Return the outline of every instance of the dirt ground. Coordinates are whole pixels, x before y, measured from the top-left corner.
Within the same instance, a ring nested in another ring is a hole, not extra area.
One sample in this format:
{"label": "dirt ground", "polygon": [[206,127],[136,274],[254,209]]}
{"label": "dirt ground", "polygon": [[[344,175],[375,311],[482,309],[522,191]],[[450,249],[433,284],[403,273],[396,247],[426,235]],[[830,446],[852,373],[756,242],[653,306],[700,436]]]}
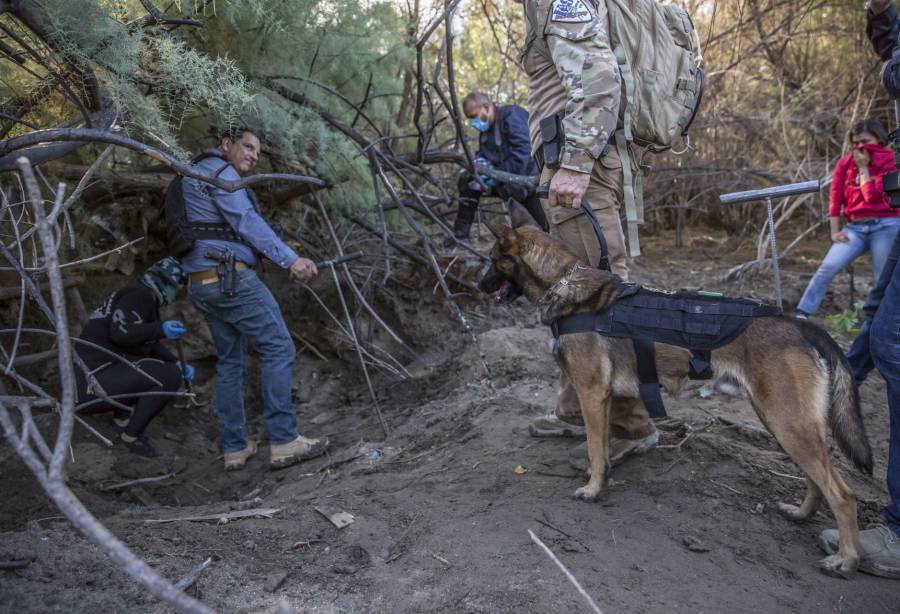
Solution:
{"label": "dirt ground", "polygon": [[[900,583],[858,574],[849,581],[827,577],[816,570],[818,532],[835,524],[830,510],[823,509],[807,524],[794,524],[777,513],[775,502],[801,500],[805,487],[797,468],[763,430],[744,396],[719,392],[703,397],[697,382],[666,404],[676,421],[665,426],[659,448],[617,466],[599,503],[578,502],[571,496],[584,479],[568,462],[575,440],[531,438],[526,423],[554,406],[557,371],[548,349],[550,336],[526,303],[497,307],[480,298],[462,299],[494,374],[487,380],[478,352],[438,300],[425,299],[392,316],[403,323],[420,357],[406,366],[411,376],[404,380],[382,373],[374,382],[391,435],[384,439],[351,355],[324,361],[301,352],[296,371],[299,414],[305,434],[330,437],[330,455],[276,472],[266,469],[266,447],[242,472],[223,473],[212,407],[170,409],[149,430],[165,456],[155,462],[137,459],[77,432],[70,484],[85,504],[142,558],[173,581],[210,556],[213,561],[189,590],[221,612],[274,612],[282,599],[299,612],[586,612],[583,602],[526,532],[530,528],[557,554],[605,612],[792,612],[896,613],[900,602]],[[115,568],[62,518],[4,442],[0,444],[0,558],[30,558],[29,566],[14,571],[0,570],[0,612],[157,612],[166,610]],[[693,231],[684,248],[676,249],[670,236],[648,237],[635,277],[656,287],[717,289],[732,295],[772,296],[769,273],[748,274],[740,282],[722,282],[723,271],[749,257],[749,244],[719,233]],[[875,478],[863,477],[835,452],[838,465],[859,497],[861,526],[877,522],[886,498],[884,486],[888,425],[884,382],[875,374],[862,388],[865,415],[876,458]],[[816,242],[784,263],[787,301],[794,303],[825,247]],[[268,518],[245,518],[225,522],[146,522],[258,508],[278,509]],[[845,307],[848,301],[845,277],[840,277],[822,313]],[[198,363],[201,392],[210,399],[213,360]],[[252,427],[262,438],[259,403],[251,388],[247,398]],[[110,490],[115,483],[174,472],[174,478]],[[354,523],[336,529],[322,513],[352,513]],[[857,291],[861,296],[870,282],[870,268],[857,269]],[[103,433],[112,434],[107,417],[90,418]],[[52,429],[53,417],[46,416],[40,426]],[[422,280],[427,298],[433,282]]]}

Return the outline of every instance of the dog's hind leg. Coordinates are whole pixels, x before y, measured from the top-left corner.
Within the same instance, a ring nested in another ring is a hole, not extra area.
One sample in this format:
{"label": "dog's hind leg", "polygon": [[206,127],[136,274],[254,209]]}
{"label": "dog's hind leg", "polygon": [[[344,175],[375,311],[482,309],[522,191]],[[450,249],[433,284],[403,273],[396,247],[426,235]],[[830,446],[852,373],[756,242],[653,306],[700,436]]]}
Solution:
{"label": "dog's hind leg", "polygon": [[821,489],[808,476],[806,479],[807,491],[804,500],[799,507],[797,506],[783,502],[777,502],[777,510],[788,519],[799,522],[807,520],[813,516],[820,506],[824,499]]}
{"label": "dog's hind leg", "polygon": [[827,573],[845,576],[856,570],[859,560],[859,540],[856,497],[832,464],[825,436],[828,419],[828,403],[827,376],[807,353],[785,351],[774,362],[755,364],[747,387],[756,411],[782,447],[792,458],[812,483],[808,489],[806,499],[797,511],[800,516],[813,513],[819,496],[824,496],[835,516],[840,534],[840,547],[838,552],[820,561],[819,566]]}

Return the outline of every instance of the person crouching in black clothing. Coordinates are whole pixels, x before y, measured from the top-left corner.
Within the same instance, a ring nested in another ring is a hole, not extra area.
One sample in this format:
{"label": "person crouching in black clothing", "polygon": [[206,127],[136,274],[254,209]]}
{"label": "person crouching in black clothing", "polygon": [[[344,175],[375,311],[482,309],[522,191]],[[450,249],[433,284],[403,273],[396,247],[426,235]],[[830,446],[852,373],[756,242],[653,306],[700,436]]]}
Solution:
{"label": "person crouching in black clothing", "polygon": [[[186,276],[175,259],[168,257],[149,267],[138,282],[115,291],[92,313],[79,338],[87,343],[76,343],[76,350],[108,397],[132,408],[131,413],[98,397],[95,391],[90,389],[84,373],[76,367],[77,397],[81,413],[114,412],[114,427],[130,453],[148,457],[158,456],[158,452],[144,434],[146,427],[169,403],[183,380],[193,380],[194,369],[189,365],[182,367],[173,354],[160,343],[163,338],[177,339],[187,331],[184,323],[176,320],[160,321],[159,310],[162,305],[173,301]],[[110,353],[118,355],[140,369],[142,373]],[[142,393],[153,393],[138,397]]]}

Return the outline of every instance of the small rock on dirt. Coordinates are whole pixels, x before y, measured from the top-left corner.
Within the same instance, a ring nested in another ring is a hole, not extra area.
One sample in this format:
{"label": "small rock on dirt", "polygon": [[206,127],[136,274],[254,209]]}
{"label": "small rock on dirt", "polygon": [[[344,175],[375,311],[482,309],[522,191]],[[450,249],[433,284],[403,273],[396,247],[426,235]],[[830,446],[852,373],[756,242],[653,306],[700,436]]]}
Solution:
{"label": "small rock on dirt", "polygon": [[688,535],[684,537],[682,541],[685,546],[692,552],[706,552],[711,551],[709,547],[697,537]]}
{"label": "small rock on dirt", "polygon": [[274,572],[268,575],[264,585],[264,589],[266,592],[273,593],[277,591],[283,584],[287,578],[289,572],[283,571],[278,572]]}
{"label": "small rock on dirt", "polygon": [[323,425],[333,421],[336,417],[336,413],[329,411],[324,411],[309,419],[309,422],[316,425]]}

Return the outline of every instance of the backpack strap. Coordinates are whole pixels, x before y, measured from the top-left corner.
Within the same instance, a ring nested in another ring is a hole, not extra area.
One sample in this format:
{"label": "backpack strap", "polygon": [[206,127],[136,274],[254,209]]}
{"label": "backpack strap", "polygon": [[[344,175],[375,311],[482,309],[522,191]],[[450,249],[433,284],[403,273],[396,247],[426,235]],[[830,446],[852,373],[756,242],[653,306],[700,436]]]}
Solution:
{"label": "backpack strap", "polygon": [[640,173],[632,173],[631,156],[629,152],[629,142],[623,128],[616,132],[616,144],[622,168],[623,182],[623,195],[625,207],[628,238],[628,248],[631,256],[635,257],[641,255],[638,233],[638,225],[643,223],[643,217],[642,178]]}
{"label": "backpack strap", "polygon": [[[212,186],[204,182],[198,180],[198,186],[201,191],[216,208],[223,220],[222,222],[199,221],[194,223],[187,219],[187,207],[184,212],[186,229],[193,240],[222,240],[249,245],[225,219],[221,207],[213,193]],[[214,172],[214,177],[218,177],[231,165],[224,156],[217,153],[206,151],[193,158],[191,162],[195,165],[204,160],[212,158],[221,159],[224,163]],[[254,210],[259,211],[258,203],[252,191],[247,189],[248,194]]]}
{"label": "backpack strap", "polygon": [[622,111],[622,126],[616,133],[616,142],[622,167],[623,181],[623,194],[625,207],[629,250],[631,256],[635,257],[641,255],[638,232],[638,225],[643,223],[643,217],[642,178],[639,172],[636,177],[631,168],[629,145],[634,139],[632,127],[635,95],[635,81],[632,69],[622,44],[617,44],[614,50],[624,90],[624,107]]}
{"label": "backpack strap", "polygon": [[635,94],[635,84],[633,72],[624,49],[620,43],[613,51],[616,58],[624,89],[624,101],[625,105],[623,111],[623,130],[625,137],[629,142],[633,140],[632,123]]}

